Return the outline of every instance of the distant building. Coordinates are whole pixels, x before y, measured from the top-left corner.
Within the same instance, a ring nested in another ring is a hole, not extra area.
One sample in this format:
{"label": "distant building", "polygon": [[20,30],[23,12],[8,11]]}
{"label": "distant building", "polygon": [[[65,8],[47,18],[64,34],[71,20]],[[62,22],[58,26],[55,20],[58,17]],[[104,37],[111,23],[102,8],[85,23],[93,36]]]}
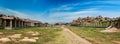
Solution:
{"label": "distant building", "polygon": [[17,28],[21,28],[33,26],[37,26],[41,24],[39,21],[36,21],[28,19],[22,19],[18,17],[12,16],[8,16],[1,14],[0,15],[0,28],[5,29],[10,29]]}

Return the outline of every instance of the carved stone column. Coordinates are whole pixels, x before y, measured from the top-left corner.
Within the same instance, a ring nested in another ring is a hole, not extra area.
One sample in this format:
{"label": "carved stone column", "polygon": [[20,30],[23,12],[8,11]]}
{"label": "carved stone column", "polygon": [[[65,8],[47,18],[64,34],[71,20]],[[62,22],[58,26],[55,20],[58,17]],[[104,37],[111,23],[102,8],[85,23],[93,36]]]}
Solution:
{"label": "carved stone column", "polygon": [[12,29],[12,20],[10,20],[10,29]]}

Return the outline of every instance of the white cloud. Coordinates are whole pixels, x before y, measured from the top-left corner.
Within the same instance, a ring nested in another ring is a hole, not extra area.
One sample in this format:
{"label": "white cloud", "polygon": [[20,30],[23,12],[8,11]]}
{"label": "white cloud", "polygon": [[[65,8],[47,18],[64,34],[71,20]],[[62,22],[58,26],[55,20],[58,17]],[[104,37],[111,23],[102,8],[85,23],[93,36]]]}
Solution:
{"label": "white cloud", "polygon": [[50,9],[50,11],[54,12],[55,11],[67,10],[71,10],[75,8],[77,6],[85,5],[94,3],[94,1],[92,2],[90,2],[78,3],[67,4],[59,6],[60,7]]}
{"label": "white cloud", "polygon": [[[5,13],[9,13],[9,12],[12,13],[11,15],[15,15],[21,17],[27,18],[28,17],[32,19],[39,20],[43,22],[55,23],[56,22],[69,22],[79,17],[84,17],[91,16],[95,17],[99,15],[101,15],[105,17],[119,17],[120,15],[119,11],[111,11],[103,10],[104,9],[100,6],[98,6],[94,8],[90,8],[84,9],[81,11],[82,10],[78,11],[70,12],[71,11],[68,11],[73,9],[77,6],[90,4],[95,3],[99,3],[97,4],[101,3],[100,4],[102,3],[107,4],[105,3],[112,4],[118,4],[120,3],[116,3],[111,1],[93,1],[91,2],[79,3],[69,4],[63,5],[59,7],[50,9],[50,15],[49,13],[46,17],[46,14],[42,13],[43,14],[39,13],[34,13],[34,16],[33,14],[31,15],[27,15],[27,14],[16,11],[15,10],[7,9],[3,10],[5,9],[1,10],[0,8],[0,11],[4,11]],[[68,10],[67,12],[62,12],[59,10]],[[102,10],[98,10],[101,9],[102,9]],[[8,12],[5,11],[10,11]],[[33,0],[35,1],[37,0]]]}
{"label": "white cloud", "polygon": [[[24,12],[24,13],[14,10],[2,7],[0,7],[0,13],[7,15],[12,15],[22,18],[28,18],[34,20],[41,21],[42,22],[46,22],[47,20],[45,19],[49,19],[47,17],[40,13],[36,13],[32,12],[28,11],[30,12]],[[30,14],[29,15],[29,13],[30,13]]]}
{"label": "white cloud", "polygon": [[52,11],[57,11],[66,10],[70,10],[74,8],[72,7],[68,7],[67,5],[63,5],[63,6],[57,8],[53,8],[49,10]]}
{"label": "white cloud", "polygon": [[101,15],[105,17],[107,16],[108,17],[116,17],[120,16],[119,10],[118,12],[112,11],[101,11],[96,9],[98,8],[88,8],[90,9],[86,9],[82,11],[68,12],[53,12],[48,15],[49,16],[45,16],[45,14],[36,13],[35,15],[28,15],[24,13],[19,12],[14,10],[8,9],[2,9],[4,10],[0,9],[0,12],[4,12],[3,11],[8,14],[9,13],[12,15],[18,16],[24,18],[22,17],[27,18],[28,17],[32,19],[39,20],[39,21],[52,23],[59,22],[69,22],[79,17],[84,17],[91,16],[95,17],[96,16]]}
{"label": "white cloud", "polygon": [[[91,2],[79,3],[69,4],[63,5],[57,8],[50,9],[50,13],[51,12],[47,18],[48,20],[49,21],[45,20],[48,22],[54,23],[55,22],[60,22],[58,21],[63,22],[68,22],[72,21],[72,20],[77,18],[80,17],[84,17],[91,16],[95,17],[99,15],[101,15],[105,17],[119,17],[120,15],[119,11],[112,11],[115,9],[112,8],[110,12],[109,10],[111,9],[107,10],[103,10],[106,9],[104,7],[108,8],[112,7],[108,5],[108,6],[103,5],[97,6],[93,7],[95,8],[90,8],[84,9],[81,11],[82,10],[78,11],[70,12],[71,11],[63,12],[59,11],[62,10],[71,10],[75,8],[77,6],[85,5],[90,4],[95,4],[93,3],[100,4],[116,4],[117,6],[117,4],[120,5],[120,3],[116,1],[93,1]],[[116,2],[117,2],[118,3],[116,3]],[[78,7],[78,9],[79,9],[79,8]],[[118,9],[117,8],[117,10],[118,10]]]}
{"label": "white cloud", "polygon": [[110,0],[108,1],[97,1],[97,3],[101,3],[110,4],[118,4],[119,5],[120,4],[120,0]]}
{"label": "white cloud", "polygon": [[16,16],[22,18],[28,18],[32,20],[42,21],[40,22],[45,21],[45,16],[43,16],[43,15],[39,13],[38,15],[38,13],[28,14],[23,13],[18,11],[6,8],[0,7],[0,13],[7,15],[11,15]]}
{"label": "white cloud", "polygon": [[19,12],[11,9],[1,7],[0,9],[0,13],[7,15],[12,15],[22,18],[30,18],[30,16],[24,13]]}
{"label": "white cloud", "polygon": [[[89,5],[89,4],[114,4],[114,5],[120,5],[120,3],[119,3],[120,1],[119,0],[116,0],[116,1],[115,0],[106,0],[106,1],[90,1],[90,2],[88,1],[88,2],[72,3],[72,4],[65,4],[65,5],[61,5],[60,7],[57,7],[57,8],[52,8],[52,9],[50,9],[50,11],[71,10],[74,9],[75,7],[79,7],[80,6],[82,7],[82,5]],[[105,5],[98,5],[97,7],[110,7]],[[96,6],[95,7],[96,7]]]}
{"label": "white cloud", "polygon": [[48,19],[47,23],[48,22],[52,23],[57,22],[69,22],[79,17],[84,17],[91,16],[95,17],[101,15],[104,17],[116,17],[120,16],[120,15],[119,11],[109,11],[101,10],[97,10],[97,8],[88,8],[90,9],[86,9],[82,11],[68,12],[54,12],[50,14],[51,15],[47,17]]}

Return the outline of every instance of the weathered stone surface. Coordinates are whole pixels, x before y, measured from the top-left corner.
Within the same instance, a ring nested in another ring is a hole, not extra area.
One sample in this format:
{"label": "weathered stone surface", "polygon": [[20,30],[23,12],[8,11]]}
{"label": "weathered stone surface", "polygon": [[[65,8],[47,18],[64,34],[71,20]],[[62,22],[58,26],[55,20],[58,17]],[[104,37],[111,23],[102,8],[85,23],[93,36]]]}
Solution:
{"label": "weathered stone surface", "polygon": [[25,33],[29,34],[33,34],[35,32],[31,31],[29,31]]}
{"label": "weathered stone surface", "polygon": [[30,39],[27,37],[25,37],[19,41],[24,42],[36,42],[36,40],[34,39]]}
{"label": "weathered stone surface", "polygon": [[30,34],[33,36],[39,35],[39,33],[37,32],[29,31],[25,33]]}
{"label": "weathered stone surface", "polygon": [[1,31],[0,34],[3,34]]}
{"label": "weathered stone surface", "polygon": [[33,37],[31,39],[39,40],[38,39],[40,38],[38,37]]}
{"label": "weathered stone surface", "polygon": [[15,34],[7,37],[11,38],[21,38],[21,35],[23,34]]}
{"label": "weathered stone surface", "polygon": [[99,31],[102,32],[120,32],[120,30],[116,29],[118,28],[112,27],[114,28],[108,28],[110,29]]}
{"label": "weathered stone surface", "polygon": [[30,34],[33,36],[39,35],[39,33],[37,32],[32,33],[34,34]]}
{"label": "weathered stone surface", "polygon": [[3,42],[7,42],[12,41],[8,38],[1,38],[0,41]]}

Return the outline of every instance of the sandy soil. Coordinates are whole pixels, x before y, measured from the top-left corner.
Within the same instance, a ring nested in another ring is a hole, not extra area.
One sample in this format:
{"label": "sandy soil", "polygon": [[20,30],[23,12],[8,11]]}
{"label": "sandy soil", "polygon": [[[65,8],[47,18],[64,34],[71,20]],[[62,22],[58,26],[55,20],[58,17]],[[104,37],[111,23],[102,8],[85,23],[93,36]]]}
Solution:
{"label": "sandy soil", "polygon": [[63,33],[65,37],[67,40],[67,44],[93,44],[88,41],[82,38],[71,31],[67,28],[63,26],[61,28],[63,29]]}

